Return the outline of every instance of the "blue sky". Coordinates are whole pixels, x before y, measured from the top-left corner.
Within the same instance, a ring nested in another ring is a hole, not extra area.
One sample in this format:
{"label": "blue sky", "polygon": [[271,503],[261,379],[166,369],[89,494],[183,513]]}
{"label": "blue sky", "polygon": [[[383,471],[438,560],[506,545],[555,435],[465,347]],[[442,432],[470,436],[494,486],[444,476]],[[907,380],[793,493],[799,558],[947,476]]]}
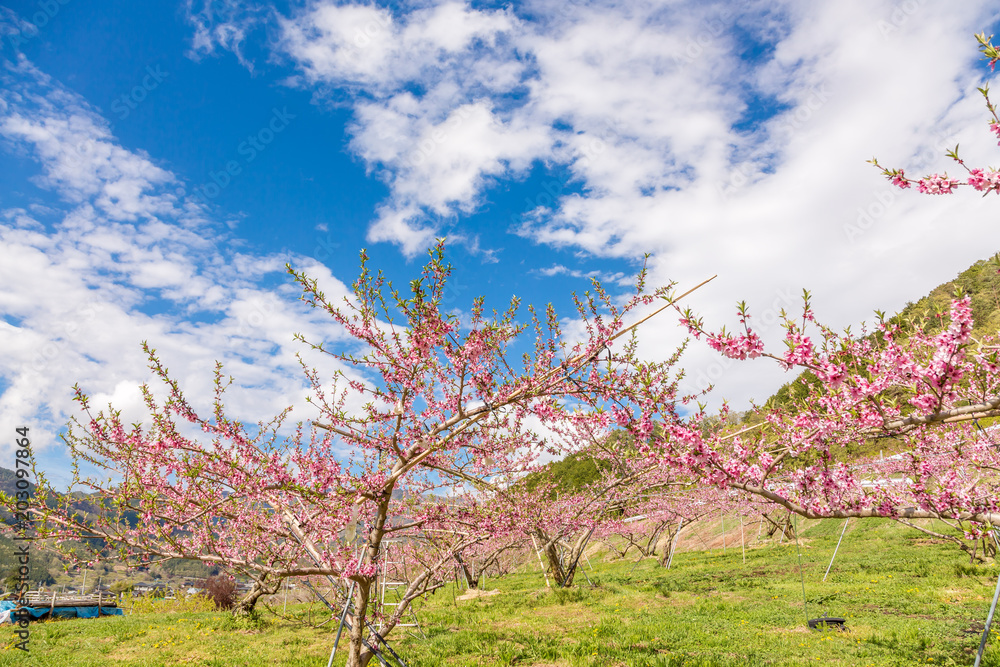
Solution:
{"label": "blue sky", "polygon": [[[872,156],[918,173],[947,167],[942,151],[960,141],[972,161],[996,161],[976,87],[986,76],[971,33],[991,29],[997,16],[985,1],[950,7],[924,1],[817,3],[800,2],[494,3],[427,2],[380,5],[322,0],[284,3],[29,1],[0,7],[0,234],[0,428],[32,424],[55,471],[65,466],[52,439],[73,412],[68,389],[75,382],[102,399],[138,412],[136,385],[147,377],[138,341],[150,339],[196,398],[207,396],[211,360],[222,359],[245,389],[234,396],[234,410],[244,418],[301,403],[303,392],[290,335],[297,330],[336,340],[338,331],[298,306],[282,267],[286,261],[316,274],[336,293],[354,278],[361,247],[396,281],[412,278],[433,238],[446,235],[456,272],[455,308],[463,309],[480,293],[499,308],[514,294],[537,304],[554,301],[573,332],[569,294],[598,274],[621,295],[648,251],[653,282],[691,285],[717,272],[719,278],[690,302],[714,324],[732,323],[733,303],[748,300],[766,337],[776,340],[775,313],[809,287],[820,319],[840,327],[869,317],[874,308],[894,310],[1000,248],[993,202],[970,196],[931,199],[892,191],[864,161]],[[769,364],[730,365],[695,345],[685,363],[692,389],[712,381],[739,408],[789,379]],[[667,317],[644,331],[643,354],[666,357],[683,336]]]}

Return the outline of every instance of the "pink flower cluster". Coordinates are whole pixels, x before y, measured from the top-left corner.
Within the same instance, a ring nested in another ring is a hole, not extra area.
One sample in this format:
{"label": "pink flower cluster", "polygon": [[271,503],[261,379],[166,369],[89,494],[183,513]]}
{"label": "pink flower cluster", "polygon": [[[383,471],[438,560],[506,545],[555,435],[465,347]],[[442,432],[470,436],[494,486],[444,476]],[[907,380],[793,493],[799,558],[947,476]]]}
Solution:
{"label": "pink flower cluster", "polygon": [[970,175],[967,180],[968,184],[976,190],[981,192],[1000,191],[1000,171],[990,170],[985,170],[978,168],[970,169]]}
{"label": "pink flower cluster", "polygon": [[802,334],[796,331],[790,331],[786,338],[786,343],[790,349],[785,353],[783,366],[788,369],[795,365],[800,365],[808,362],[812,360],[814,356],[814,350],[812,342],[809,337]]}
{"label": "pink flower cluster", "polygon": [[949,179],[946,174],[932,174],[920,180],[917,186],[918,192],[925,194],[951,194],[960,182],[956,179]]}
{"label": "pink flower cluster", "polygon": [[763,342],[757,334],[748,330],[745,334],[738,336],[710,334],[705,338],[709,346],[727,357],[735,359],[752,359],[761,355],[764,349]]}

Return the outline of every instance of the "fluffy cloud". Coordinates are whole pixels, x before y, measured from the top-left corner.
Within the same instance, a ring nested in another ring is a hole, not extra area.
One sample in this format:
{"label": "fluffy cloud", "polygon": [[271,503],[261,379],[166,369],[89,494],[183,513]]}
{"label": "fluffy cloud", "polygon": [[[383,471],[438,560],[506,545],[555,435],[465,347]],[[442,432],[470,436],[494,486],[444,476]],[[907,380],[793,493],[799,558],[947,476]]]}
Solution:
{"label": "fluffy cloud", "polygon": [[[302,406],[306,391],[292,334],[298,331],[315,340],[336,340],[342,333],[295,301],[298,290],[286,281],[270,288],[289,260],[325,284],[331,297],[346,294],[346,287],[325,268],[306,258],[241,254],[230,249],[226,231],[206,218],[204,209],[186,196],[181,182],[146,156],[123,149],[109,132],[107,121],[81,100],[23,60],[6,64],[0,96],[0,136],[9,149],[35,159],[42,169],[35,183],[59,195],[64,207],[38,206],[0,211],[0,373],[0,429],[10,434],[17,425],[31,426],[37,453],[43,462],[60,459],[61,449],[53,446],[56,434],[76,411],[71,400],[73,382],[93,397],[96,408],[110,402],[135,422],[144,416],[137,387],[150,378],[139,342],[148,340],[197,406],[210,407],[213,361],[220,360],[236,381],[229,406],[234,416],[253,423],[290,405]],[[54,478],[63,479],[67,468],[56,464]],[[313,414],[304,408],[298,418],[307,419]]]}
{"label": "fluffy cloud", "polygon": [[[276,22],[278,51],[296,71],[289,81],[354,107],[351,147],[390,188],[390,196],[376,212],[369,237],[398,244],[408,255],[420,251],[448,219],[474,212],[495,183],[523,177],[530,165],[540,164],[567,170],[573,183],[552,207],[533,210],[511,230],[536,243],[582,251],[592,257],[636,258],[649,251],[652,283],[678,280],[682,289],[718,272],[720,278],[688,299],[712,324],[733,323],[732,303],[745,298],[759,315],[753,320],[772,342],[779,336],[778,311],[794,311],[801,288],[813,290],[818,314],[835,327],[855,323],[876,308],[897,309],[1000,246],[1000,233],[986,215],[993,202],[967,196],[934,199],[892,190],[865,161],[872,156],[918,173],[947,167],[942,150],[960,142],[972,163],[994,160],[978,86],[984,71],[971,36],[996,18],[988,2],[946,6],[923,2],[725,2],[567,3],[535,0],[501,12],[445,3],[388,9],[360,3],[319,1]],[[762,396],[784,379],[772,364],[730,365],[696,344],[687,359],[691,387],[717,380],[724,396]],[[682,337],[668,317],[645,331],[646,353],[665,355]]]}
{"label": "fluffy cloud", "polygon": [[515,33],[524,26],[507,11],[477,11],[458,3],[444,3],[397,17],[384,9],[369,5],[319,3],[291,18],[280,20],[280,49],[294,62],[301,74],[292,80],[303,86],[349,91],[356,110],[351,148],[391,186],[392,198],[379,208],[369,234],[370,240],[396,242],[408,256],[415,256],[433,240],[441,220],[474,210],[485,190],[499,179],[524,174],[537,157],[547,152],[552,143],[550,127],[528,122],[511,105],[511,98],[524,93],[525,65],[516,61]]}

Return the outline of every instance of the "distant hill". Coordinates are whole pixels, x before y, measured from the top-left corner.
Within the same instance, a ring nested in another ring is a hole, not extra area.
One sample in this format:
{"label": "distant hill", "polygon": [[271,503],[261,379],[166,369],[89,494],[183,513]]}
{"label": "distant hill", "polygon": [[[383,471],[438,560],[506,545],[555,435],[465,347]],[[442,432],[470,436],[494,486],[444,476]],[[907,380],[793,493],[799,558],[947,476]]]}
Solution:
{"label": "distant hill", "polygon": [[974,321],[974,335],[995,334],[1000,328],[1000,253],[989,259],[980,260],[961,273],[954,279],[935,288],[927,295],[914,302],[908,303],[900,313],[894,318],[904,322],[924,315],[947,314],[952,300],[955,296],[971,295],[971,304]]}
{"label": "distant hill", "polygon": [[[947,316],[953,298],[970,295],[974,324],[973,335],[978,338],[987,335],[996,334],[1000,328],[1000,253],[988,259],[979,260],[952,280],[936,287],[928,294],[913,302],[908,302],[903,309],[888,320],[911,329],[919,321],[925,320],[924,333],[935,333],[949,323]],[[804,372],[795,379],[781,387],[768,401],[775,406],[785,405],[805,395],[805,389],[802,385],[803,380],[814,385],[818,382],[810,373]],[[941,319],[936,315],[945,315]]]}
{"label": "distant hill", "polygon": [[[990,258],[978,261],[951,280],[935,288],[915,302],[910,302],[890,320],[912,328],[917,321],[927,319],[925,332],[933,333],[947,324],[951,300],[956,296],[970,295],[974,321],[974,336],[997,333],[1000,328],[1000,253]],[[584,451],[547,464],[546,471],[527,476],[524,482],[531,490],[543,479],[554,478],[558,489],[565,492],[577,491],[600,478],[600,470],[608,464],[598,462]],[[766,402],[776,406],[787,405],[805,396],[806,388],[802,382],[815,385],[819,382],[807,371],[777,390]],[[849,458],[876,454],[882,449],[889,452],[893,447],[893,440],[859,443],[847,451],[834,453]],[[733,423],[752,424],[759,420],[752,410],[738,415],[732,415]],[[944,314],[945,318],[935,318],[936,314]]]}
{"label": "distant hill", "polygon": [[[0,467],[0,491],[8,495],[13,497],[18,490],[16,482],[18,481],[15,471]],[[29,481],[27,491],[34,497],[35,485]]]}

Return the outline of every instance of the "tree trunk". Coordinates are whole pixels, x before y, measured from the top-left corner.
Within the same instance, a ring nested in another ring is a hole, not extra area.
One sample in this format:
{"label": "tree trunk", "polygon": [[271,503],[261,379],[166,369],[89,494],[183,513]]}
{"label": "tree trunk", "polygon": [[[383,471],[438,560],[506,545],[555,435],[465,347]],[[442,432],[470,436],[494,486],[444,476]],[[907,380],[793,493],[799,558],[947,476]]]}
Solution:
{"label": "tree trunk", "polygon": [[560,557],[557,540],[545,541],[544,551],[548,562],[549,572],[558,587],[567,587],[572,584],[573,576],[573,572],[567,572]]}
{"label": "tree trunk", "polygon": [[776,519],[767,514],[762,515],[767,522],[767,527],[766,532],[768,537],[772,538],[777,535],[781,535],[781,539],[795,539],[795,534],[794,527],[790,514]]}
{"label": "tree trunk", "polygon": [[281,584],[281,579],[268,586],[266,580],[255,581],[253,586],[249,592],[241,599],[237,603],[233,608],[232,612],[234,616],[241,617],[248,617],[254,613],[256,604],[260,598],[266,595],[272,595],[276,593]]}
{"label": "tree trunk", "polygon": [[365,623],[371,588],[371,581],[367,579],[363,581],[356,580],[354,600],[354,612],[351,618],[351,628],[349,636],[349,648],[347,661],[345,667],[366,667],[375,654],[362,645],[367,631]]}
{"label": "tree trunk", "polygon": [[666,529],[666,542],[660,555],[658,562],[661,567],[667,567],[673,553],[680,531],[685,525],[683,521],[678,524],[677,529],[673,529],[668,525]]}
{"label": "tree trunk", "polygon": [[548,570],[558,587],[567,587],[571,586],[584,550],[594,530],[590,529],[581,534],[574,545],[568,548],[565,554],[565,561],[560,556],[558,538],[548,538],[541,530],[535,531],[541,541],[549,566]]}
{"label": "tree trunk", "polygon": [[669,527],[666,522],[661,522],[655,526],[645,544],[645,548],[640,548],[640,552],[643,557],[655,556],[664,529]]}
{"label": "tree trunk", "polygon": [[464,575],[469,589],[477,589],[479,582],[479,576],[475,576],[459,553],[455,557]]}
{"label": "tree trunk", "polygon": [[[368,635],[366,623],[372,583],[377,577],[356,576],[351,579],[356,582],[354,601],[354,613],[352,617],[348,657],[345,667],[366,667],[375,654],[363,645],[366,639],[370,647],[376,649],[380,648],[375,642],[374,638]],[[391,494],[391,489],[385,491],[377,507],[377,512],[374,524],[369,532],[367,548],[361,561],[362,565],[372,565],[377,563],[381,544],[384,535]]]}

